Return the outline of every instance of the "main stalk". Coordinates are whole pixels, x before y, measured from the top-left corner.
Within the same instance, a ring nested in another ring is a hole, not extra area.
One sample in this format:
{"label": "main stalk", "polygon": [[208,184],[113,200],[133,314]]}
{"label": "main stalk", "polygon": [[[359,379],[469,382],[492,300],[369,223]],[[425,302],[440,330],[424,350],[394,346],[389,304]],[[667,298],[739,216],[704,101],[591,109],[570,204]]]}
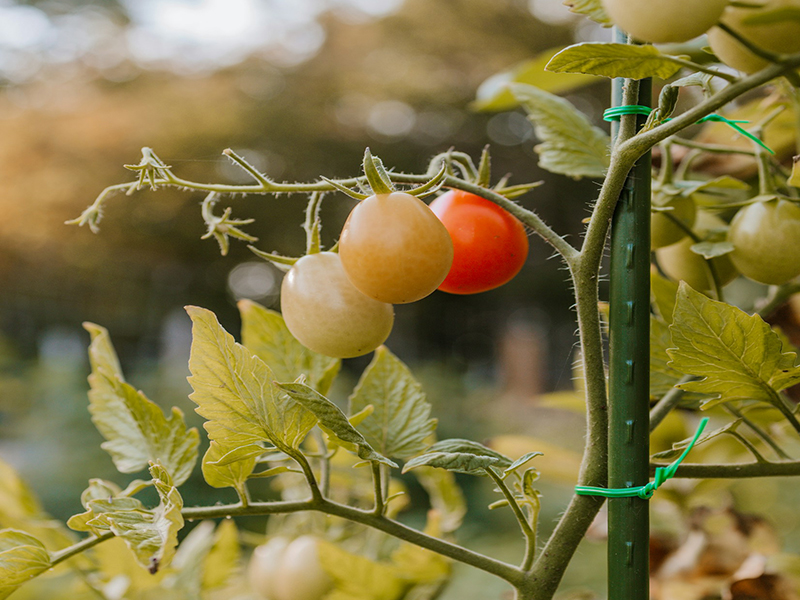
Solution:
{"label": "main stalk", "polygon": [[[613,217],[611,239],[609,343],[610,347],[609,419],[609,488],[629,488],[647,484],[649,479],[649,351],[651,157],[649,152],[638,161],[629,174]],[[608,500],[608,580],[609,600],[649,600],[649,518],[648,501],[635,497]],[[639,105],[652,106],[650,79],[639,82]],[[623,93],[626,80],[615,79],[612,91],[612,106],[623,104]],[[617,41],[626,42],[628,37],[617,30]],[[640,127],[647,117],[636,116]],[[614,125],[611,133],[615,135],[618,128]]]}

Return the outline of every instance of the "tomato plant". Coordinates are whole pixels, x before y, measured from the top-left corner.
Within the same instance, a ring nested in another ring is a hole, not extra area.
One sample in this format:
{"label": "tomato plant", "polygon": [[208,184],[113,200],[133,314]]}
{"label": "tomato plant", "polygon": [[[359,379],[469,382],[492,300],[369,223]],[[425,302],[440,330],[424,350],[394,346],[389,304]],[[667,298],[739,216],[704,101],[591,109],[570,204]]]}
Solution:
{"label": "tomato plant", "polygon": [[703,34],[717,22],[730,0],[705,0],[699,3],[692,0],[662,0],[657,3],[634,0],[603,0],[604,7],[616,25],[639,40],[655,43],[686,42]]}
{"label": "tomato plant", "polygon": [[449,272],[453,259],[453,245],[447,230],[426,204],[413,195],[401,192],[376,194],[361,201],[351,212],[342,230],[339,248],[342,264],[349,280],[364,294],[381,302],[399,304],[413,302],[425,297],[437,289]]}
{"label": "tomato plant", "polygon": [[[651,249],[656,249],[673,244],[687,236],[686,228],[691,228],[694,223],[696,215],[695,203],[691,197],[678,194],[674,195],[660,195],[654,191],[653,203],[659,210],[654,210],[651,215]],[[679,220],[681,224],[676,223],[675,220]]]}
{"label": "tomato plant", "polygon": [[319,539],[310,535],[305,535],[292,540],[281,537],[274,538],[254,550],[248,566],[248,578],[252,589],[264,600],[322,600],[332,588],[333,582],[320,563],[318,551]]}
{"label": "tomato plant", "polygon": [[293,266],[284,279],[281,289],[281,301],[283,316],[291,333],[307,347],[319,353],[338,358],[349,358],[369,353],[386,340],[392,329],[394,315],[392,306],[364,295],[351,284],[343,269],[339,255],[331,252],[321,252],[303,257]]}
{"label": "tomato plant", "polygon": [[761,201],[757,201],[739,210],[731,223],[727,239],[735,246],[730,255],[733,264],[743,275],[761,283],[779,285],[783,284],[800,274],[800,208],[796,203],[775,197],[768,197]]}
{"label": "tomato plant", "polygon": [[[758,8],[728,7],[721,21],[755,46],[766,51],[778,54],[792,53],[800,51],[800,21],[790,15],[800,9],[799,0],[768,0]],[[758,56],[722,29],[715,27],[708,32],[709,44],[715,55],[724,63],[746,73],[752,73],[761,69],[769,64],[767,60]]]}
{"label": "tomato plant", "polygon": [[529,244],[525,228],[516,218],[494,203],[473,194],[456,190],[452,190],[438,197],[431,203],[430,208],[442,222],[449,233],[453,244],[453,261],[449,273],[439,287],[442,291],[458,294],[473,294],[493,289],[510,281],[521,269],[527,257]]}

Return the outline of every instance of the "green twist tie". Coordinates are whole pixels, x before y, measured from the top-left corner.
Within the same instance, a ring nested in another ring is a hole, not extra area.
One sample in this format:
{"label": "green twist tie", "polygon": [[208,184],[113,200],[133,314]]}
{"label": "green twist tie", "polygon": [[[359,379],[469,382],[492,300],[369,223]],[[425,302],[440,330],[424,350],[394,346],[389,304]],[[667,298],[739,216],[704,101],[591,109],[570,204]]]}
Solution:
{"label": "green twist tie", "polygon": [[[756,136],[742,128],[739,124],[750,123],[746,120],[732,120],[718,114],[710,114],[698,121],[698,123],[709,122],[718,122],[725,123],[739,133],[754,142],[774,156],[775,152]],[[641,115],[645,116],[649,115],[652,111],[650,107],[639,105],[626,105],[607,109],[604,113],[603,118],[607,121],[617,121],[624,115]]]}
{"label": "green twist tie", "polygon": [[575,494],[582,495],[600,496],[608,498],[637,497],[644,499],[649,499],[662,484],[673,477],[681,463],[692,449],[702,433],[710,418],[704,417],[701,421],[695,434],[692,440],[680,456],[672,463],[666,467],[658,467],[655,472],[654,481],[643,486],[617,489],[613,489],[585,486],[575,486]]}

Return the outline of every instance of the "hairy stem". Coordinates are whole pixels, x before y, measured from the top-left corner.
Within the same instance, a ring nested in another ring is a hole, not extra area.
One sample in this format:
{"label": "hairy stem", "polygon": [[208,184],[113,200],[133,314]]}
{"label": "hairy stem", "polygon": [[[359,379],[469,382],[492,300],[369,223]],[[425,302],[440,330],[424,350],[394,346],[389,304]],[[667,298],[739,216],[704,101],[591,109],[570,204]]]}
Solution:
{"label": "hairy stem", "polygon": [[513,512],[523,534],[526,540],[526,548],[524,557],[522,563],[522,570],[528,570],[532,564],[535,556],[536,534],[525,516],[514,495],[503,480],[492,467],[487,467],[485,470],[495,483],[505,498]]}

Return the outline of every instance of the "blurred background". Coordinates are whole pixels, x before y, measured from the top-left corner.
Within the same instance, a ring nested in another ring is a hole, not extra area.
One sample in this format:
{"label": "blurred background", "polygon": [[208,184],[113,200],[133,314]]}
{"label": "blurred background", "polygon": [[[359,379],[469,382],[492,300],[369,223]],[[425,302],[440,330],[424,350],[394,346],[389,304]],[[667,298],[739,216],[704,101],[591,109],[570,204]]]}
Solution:
{"label": "blurred background", "polygon": [[[123,165],[138,163],[142,146],[150,146],[181,178],[245,184],[249,178],[220,154],[232,147],[271,178],[288,181],[357,175],[365,146],[396,170],[423,173],[431,156],[453,147],[477,158],[485,144],[491,144],[494,180],[510,172],[512,184],[545,179],[546,184],[519,199],[563,234],[578,236],[598,183],[553,176],[536,167],[533,129],[520,110],[478,111],[475,102],[504,80],[494,77],[551,48],[585,40],[608,40],[611,33],[552,0],[0,0],[0,457],[21,471],[49,512],[62,520],[81,510],[79,496],[90,476],[125,482],[100,446],[87,410],[88,338],[80,323],[90,320],[109,329],[128,379],[163,407],[179,406],[193,425],[201,425],[186,394],[191,323],[182,308],[189,303],[213,309],[229,332],[240,330],[235,302],[244,297],[277,309],[281,273],[235,242],[224,258],[213,240],[199,240],[205,232],[199,206],[204,195],[166,189],[110,199],[98,234],[63,222],[78,216],[106,186],[133,179]],[[581,412],[557,410],[536,399],[555,390],[570,398],[576,337],[567,275],[544,242],[532,237],[528,263],[516,279],[500,289],[467,298],[438,292],[418,303],[396,307],[396,325],[387,345],[419,375],[440,422],[440,437],[497,438],[524,445],[526,435],[551,444],[552,475],[543,478],[542,531],[547,532],[568,498],[583,430]],[[258,248],[288,255],[302,253],[304,197],[249,197],[223,200],[237,218],[256,218],[246,231],[259,237]],[[521,546],[511,514],[485,509],[494,498],[485,482],[464,480],[471,512],[460,541],[514,560]],[[604,573],[603,543],[589,540],[567,578],[568,587],[602,590]],[[504,586],[466,570],[460,572],[447,598],[496,598]],[[600,126],[609,91],[604,79],[566,95]],[[341,195],[329,195],[323,208],[323,243],[333,244],[353,202]],[[233,499],[204,485],[198,469],[182,493],[196,503]],[[348,360],[333,395],[343,401],[369,358]],[[263,521],[241,524],[263,533]]]}

